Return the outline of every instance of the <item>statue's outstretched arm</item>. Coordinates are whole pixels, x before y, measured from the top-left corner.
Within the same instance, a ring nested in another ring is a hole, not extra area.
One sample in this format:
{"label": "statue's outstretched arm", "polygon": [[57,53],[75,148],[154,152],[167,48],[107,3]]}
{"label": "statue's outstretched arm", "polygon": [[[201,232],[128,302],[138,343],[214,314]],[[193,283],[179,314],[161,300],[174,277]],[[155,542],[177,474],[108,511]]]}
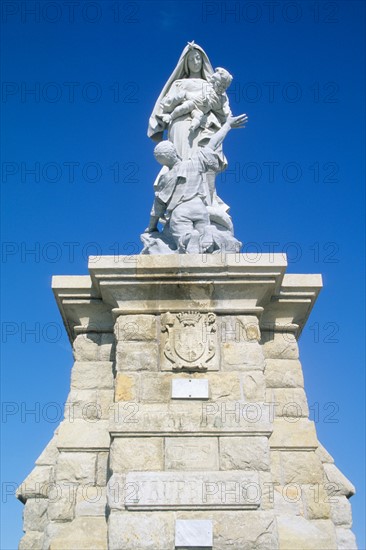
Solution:
{"label": "statue's outstretched arm", "polygon": [[222,143],[229,131],[233,128],[237,128],[244,127],[248,119],[247,114],[243,114],[235,117],[229,116],[227,120],[221,128],[212,136],[207,145],[214,150],[218,148]]}

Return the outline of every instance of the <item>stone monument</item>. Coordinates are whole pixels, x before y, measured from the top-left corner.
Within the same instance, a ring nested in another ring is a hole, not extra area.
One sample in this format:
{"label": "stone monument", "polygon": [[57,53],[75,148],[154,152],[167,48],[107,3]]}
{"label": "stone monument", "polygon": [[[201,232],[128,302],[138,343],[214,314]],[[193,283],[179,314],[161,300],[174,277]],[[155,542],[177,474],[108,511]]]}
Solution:
{"label": "stone monument", "polygon": [[221,143],[230,129],[246,124],[247,116],[232,117],[225,90],[232,78],[224,68],[213,69],[205,52],[194,43],[189,43],[158,99],[149,123],[149,135],[158,141],[154,157],[164,165],[154,184],[155,197],[149,225],[142,236],[143,252],[140,256],[105,257],[89,264],[89,276],[55,276],[52,287],[76,358],[71,374],[71,387],[61,424],[16,494],[24,504],[24,532],[19,549],[66,550],[177,550],[181,549],[245,550],[350,550],[356,548],[349,499],[355,491],[319,441],[309,414],[297,342],[321,288],[321,276],[286,274],[286,262],[282,254],[243,257],[226,204],[216,195],[215,174],[227,166]]}

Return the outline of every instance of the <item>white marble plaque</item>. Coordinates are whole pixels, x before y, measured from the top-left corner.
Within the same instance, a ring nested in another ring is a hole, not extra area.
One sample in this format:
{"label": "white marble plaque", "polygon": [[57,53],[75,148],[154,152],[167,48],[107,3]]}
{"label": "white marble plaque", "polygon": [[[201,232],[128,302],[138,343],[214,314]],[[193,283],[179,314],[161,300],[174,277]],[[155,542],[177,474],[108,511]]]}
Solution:
{"label": "white marble plaque", "polygon": [[186,548],[212,548],[213,542],[213,529],[212,520],[176,520],[175,527],[175,547],[178,549],[183,547]]}
{"label": "white marble plaque", "polygon": [[172,379],[172,399],[209,399],[209,392],[208,379],[177,378]]}

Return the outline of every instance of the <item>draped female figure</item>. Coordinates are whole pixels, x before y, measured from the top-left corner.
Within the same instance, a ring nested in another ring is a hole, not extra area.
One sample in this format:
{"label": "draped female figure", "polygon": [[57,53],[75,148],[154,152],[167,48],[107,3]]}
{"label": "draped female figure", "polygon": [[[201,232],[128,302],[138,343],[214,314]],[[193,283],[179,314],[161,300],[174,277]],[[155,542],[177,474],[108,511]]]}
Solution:
{"label": "draped female figure", "polygon": [[[206,144],[215,132],[219,130],[225,121],[220,114],[213,111],[208,112],[203,118],[200,125],[194,132],[190,131],[192,116],[188,113],[171,121],[168,125],[163,121],[164,104],[171,103],[172,108],[187,95],[204,95],[208,90],[210,78],[214,71],[207,54],[199,45],[191,41],[184,49],[173,72],[164,86],[156,102],[149,120],[148,135],[155,141],[162,141],[164,130],[167,130],[167,138],[174,144],[178,154],[182,160],[190,159],[198,148]],[[220,222],[226,229],[232,230],[232,222],[227,213],[230,208],[216,195],[215,182],[215,173],[209,171],[206,175],[206,198],[212,222],[216,223]],[[227,164],[221,147],[219,151],[222,161],[222,165],[225,169]]]}

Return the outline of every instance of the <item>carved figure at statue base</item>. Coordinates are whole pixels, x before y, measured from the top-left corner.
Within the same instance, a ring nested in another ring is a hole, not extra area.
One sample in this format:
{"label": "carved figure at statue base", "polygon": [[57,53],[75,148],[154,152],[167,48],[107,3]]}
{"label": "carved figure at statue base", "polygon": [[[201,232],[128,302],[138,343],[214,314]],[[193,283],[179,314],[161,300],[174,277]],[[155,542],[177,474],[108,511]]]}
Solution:
{"label": "carved figure at statue base", "polygon": [[223,127],[212,136],[207,145],[198,149],[188,160],[179,159],[175,146],[169,141],[163,141],[156,146],[154,152],[155,157],[160,164],[168,167],[168,172],[161,174],[155,188],[155,198],[149,225],[145,232],[144,240],[145,246],[143,253],[151,253],[149,245],[153,245],[160,237],[158,229],[158,221],[164,218],[165,224],[163,231],[163,244],[169,246],[171,250],[180,253],[211,253],[221,250],[224,246],[234,252],[240,249],[241,243],[233,236],[231,218],[224,212],[216,212],[216,225],[211,225],[209,206],[207,199],[208,193],[206,175],[208,171],[219,172],[222,168],[222,161],[217,151],[230,129],[243,126],[247,120],[246,114],[235,117],[229,116]]}

